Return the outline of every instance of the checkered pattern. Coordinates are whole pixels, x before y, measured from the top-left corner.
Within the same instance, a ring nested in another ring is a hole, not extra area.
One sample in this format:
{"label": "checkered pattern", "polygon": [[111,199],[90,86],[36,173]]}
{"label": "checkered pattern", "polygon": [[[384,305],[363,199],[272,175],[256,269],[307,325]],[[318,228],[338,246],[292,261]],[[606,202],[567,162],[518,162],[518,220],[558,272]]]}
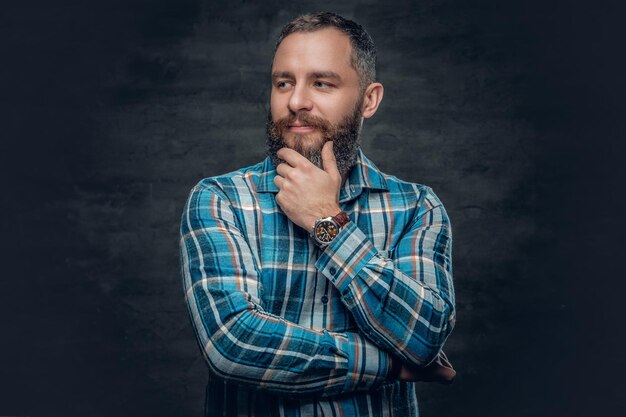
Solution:
{"label": "checkered pattern", "polygon": [[390,356],[420,367],[435,358],[455,324],[451,255],[452,236],[448,216],[439,199],[430,188],[383,174],[360,151],[358,161],[342,187],[339,203],[351,220],[324,250],[314,245],[307,232],[291,222],[276,204],[275,168],[270,159],[232,173],[205,179],[192,189],[183,214],[181,228],[181,264],[186,300],[199,342],[211,372],[207,395],[207,415],[293,416],[308,415],[367,416],[418,415],[414,383],[385,380],[390,368]]}

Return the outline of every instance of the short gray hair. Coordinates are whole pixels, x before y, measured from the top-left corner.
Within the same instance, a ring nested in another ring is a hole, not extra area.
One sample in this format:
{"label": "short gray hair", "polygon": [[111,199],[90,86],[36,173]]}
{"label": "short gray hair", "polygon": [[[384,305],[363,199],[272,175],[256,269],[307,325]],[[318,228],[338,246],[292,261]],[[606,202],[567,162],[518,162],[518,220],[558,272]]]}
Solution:
{"label": "short gray hair", "polygon": [[346,19],[332,12],[320,12],[313,14],[307,14],[299,16],[284,26],[277,40],[274,50],[274,54],[283,40],[290,34],[298,32],[312,32],[329,27],[333,27],[344,33],[349,37],[352,48],[351,64],[357,72],[359,76],[360,84],[362,91],[368,85],[376,80],[376,49],[372,38],[361,25],[351,20]]}

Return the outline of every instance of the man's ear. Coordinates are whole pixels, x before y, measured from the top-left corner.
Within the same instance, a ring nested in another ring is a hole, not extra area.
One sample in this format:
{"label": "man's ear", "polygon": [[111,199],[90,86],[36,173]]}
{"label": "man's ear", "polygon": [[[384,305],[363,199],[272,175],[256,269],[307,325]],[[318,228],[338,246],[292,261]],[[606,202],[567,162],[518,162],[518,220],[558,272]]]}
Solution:
{"label": "man's ear", "polygon": [[383,97],[384,89],[382,84],[377,82],[369,84],[364,93],[364,98],[362,110],[362,114],[364,118],[369,118],[373,116],[376,112],[381,102]]}

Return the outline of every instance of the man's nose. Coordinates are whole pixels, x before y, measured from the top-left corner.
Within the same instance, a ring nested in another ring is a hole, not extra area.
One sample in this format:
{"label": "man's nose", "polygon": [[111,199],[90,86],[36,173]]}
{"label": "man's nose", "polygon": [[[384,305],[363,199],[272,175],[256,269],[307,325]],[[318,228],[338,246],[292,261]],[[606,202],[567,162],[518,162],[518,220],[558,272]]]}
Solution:
{"label": "man's nose", "polygon": [[300,111],[310,111],[313,106],[313,102],[311,98],[308,90],[305,85],[300,84],[295,86],[294,87],[289,98],[288,106],[291,112],[296,113],[296,114]]}

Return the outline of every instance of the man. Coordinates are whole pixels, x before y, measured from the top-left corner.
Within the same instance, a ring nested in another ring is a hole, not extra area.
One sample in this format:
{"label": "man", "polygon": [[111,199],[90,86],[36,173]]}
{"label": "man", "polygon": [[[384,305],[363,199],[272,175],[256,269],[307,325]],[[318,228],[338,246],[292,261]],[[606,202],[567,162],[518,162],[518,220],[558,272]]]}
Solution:
{"label": "man", "polygon": [[185,295],[196,333],[211,372],[207,393],[207,415],[302,416],[416,416],[418,412],[414,381],[426,379],[421,373],[438,355],[455,322],[451,256],[451,234],[448,216],[432,189],[384,174],[359,150],[359,134],[363,119],[374,116],[383,97],[383,86],[375,80],[375,51],[373,41],[360,25],[329,12],[298,17],[283,29],[275,50],[272,68],[271,107],[267,125],[268,158],[261,163],[232,173],[205,179],[193,188],[183,214],[181,229],[181,253]]}

